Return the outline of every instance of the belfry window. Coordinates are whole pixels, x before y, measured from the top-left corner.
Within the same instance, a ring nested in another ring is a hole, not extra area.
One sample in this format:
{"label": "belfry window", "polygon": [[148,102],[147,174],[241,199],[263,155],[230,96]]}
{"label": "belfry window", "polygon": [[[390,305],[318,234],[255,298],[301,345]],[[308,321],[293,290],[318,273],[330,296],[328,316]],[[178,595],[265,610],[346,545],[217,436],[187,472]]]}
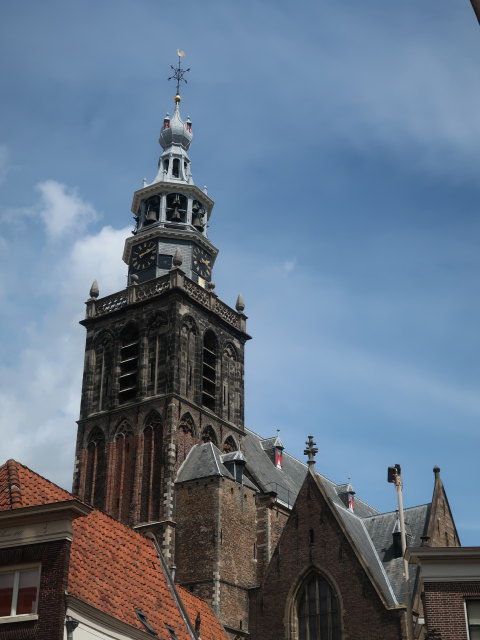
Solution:
{"label": "belfry window", "polygon": [[204,336],[203,349],[202,376],[202,404],[213,411],[215,411],[216,381],[216,370],[217,350],[216,337],[212,331],[207,331]]}
{"label": "belfry window", "polygon": [[139,341],[138,330],[134,327],[130,326],[123,332],[120,354],[119,403],[122,404],[134,400],[136,396],[137,388]]}
{"label": "belfry window", "polygon": [[177,178],[181,177],[180,176],[180,161],[178,158],[174,158],[176,159],[173,159],[172,172],[172,177]]}
{"label": "belfry window", "polygon": [[298,640],[340,640],[341,636],[340,631],[338,600],[334,591],[328,582],[320,575],[315,573],[308,578],[301,588],[298,595],[297,615],[298,619]]}

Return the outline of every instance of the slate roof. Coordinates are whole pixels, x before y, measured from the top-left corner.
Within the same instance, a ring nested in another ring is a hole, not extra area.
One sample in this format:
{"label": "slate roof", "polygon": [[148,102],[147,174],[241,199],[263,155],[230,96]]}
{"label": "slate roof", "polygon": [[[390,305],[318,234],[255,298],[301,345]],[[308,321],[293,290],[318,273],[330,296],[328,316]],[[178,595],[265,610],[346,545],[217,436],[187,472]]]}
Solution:
{"label": "slate roof", "polygon": [[[69,565],[68,594],[141,631],[146,631],[135,613],[135,609],[142,611],[151,626],[163,637],[168,635],[166,623],[173,628],[179,640],[191,640],[183,615],[175,600],[175,594],[152,541],[100,511],[93,509],[89,514],[73,520],[73,538]],[[10,460],[0,467],[0,512],[11,509],[75,500],[74,496],[14,460]],[[180,587],[175,588],[193,625],[200,611],[202,640],[228,640],[225,632],[207,603]],[[152,635],[145,632],[147,638]]]}
{"label": "slate roof", "polygon": [[[193,446],[177,472],[176,482],[184,482],[197,479],[209,477],[225,477],[234,480],[234,477],[223,461],[226,460],[234,462],[236,452],[226,454],[222,454],[217,447],[210,442]],[[244,476],[243,481],[244,485],[258,491],[258,487]]]}
{"label": "slate roof", "polygon": [[[404,602],[403,559],[394,557],[393,540],[392,535],[397,517],[396,512],[382,514],[372,506],[355,496],[353,514],[348,508],[348,504],[342,499],[351,488],[349,483],[337,484],[317,472],[316,476],[321,482],[329,499],[358,553],[363,560],[373,580],[382,594],[386,603],[391,606]],[[276,491],[278,500],[292,506],[305,479],[307,471],[307,465],[291,456],[284,451],[282,469],[277,468],[268,454],[269,447],[275,446],[275,438],[262,438],[251,430],[246,429],[246,435],[242,442],[242,446],[246,460],[246,472],[262,491]],[[419,546],[427,524],[429,515],[429,504],[405,509],[406,529],[412,534],[407,543],[411,546]],[[410,576],[411,590],[416,580],[416,568],[413,568]]]}

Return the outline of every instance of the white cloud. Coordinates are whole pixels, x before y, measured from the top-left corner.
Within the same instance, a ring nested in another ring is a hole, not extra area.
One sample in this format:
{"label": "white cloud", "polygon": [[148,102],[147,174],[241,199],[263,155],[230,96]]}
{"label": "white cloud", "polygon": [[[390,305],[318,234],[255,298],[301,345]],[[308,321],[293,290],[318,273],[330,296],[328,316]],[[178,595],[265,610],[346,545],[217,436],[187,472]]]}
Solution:
{"label": "white cloud", "polygon": [[[124,241],[130,232],[129,228],[117,230],[107,226],[94,233],[81,232],[89,222],[96,218],[94,207],[84,202],[77,191],[50,179],[39,186],[42,194],[42,210],[45,216],[52,214],[52,218],[45,222],[49,236],[56,239],[75,230],[79,234],[74,241],[46,246],[44,258],[37,263],[36,277],[38,297],[30,300],[23,310],[25,323],[21,344],[12,360],[4,359],[0,368],[0,441],[7,443],[2,452],[2,456],[16,458],[65,487],[70,487],[76,425],[79,410],[85,330],[77,324],[84,314],[84,304],[93,278],[99,281],[102,296],[125,287],[126,266],[123,270],[121,259]],[[10,296],[15,285],[6,278],[4,284]],[[40,302],[45,305],[46,313],[38,308]],[[66,212],[66,221],[57,219]],[[23,251],[21,243],[17,250]],[[39,208],[37,203],[32,210]]]}
{"label": "white cloud", "polygon": [[48,237],[52,240],[57,240],[64,236],[70,235],[74,232],[82,232],[90,222],[94,221],[99,217],[93,206],[79,197],[77,189],[68,187],[54,180],[48,180],[36,185],[42,197],[40,216],[44,223]]}
{"label": "white cloud", "polygon": [[296,259],[289,259],[291,260],[286,260],[283,264],[283,268],[284,270],[287,274],[292,272],[295,268],[296,264]]}

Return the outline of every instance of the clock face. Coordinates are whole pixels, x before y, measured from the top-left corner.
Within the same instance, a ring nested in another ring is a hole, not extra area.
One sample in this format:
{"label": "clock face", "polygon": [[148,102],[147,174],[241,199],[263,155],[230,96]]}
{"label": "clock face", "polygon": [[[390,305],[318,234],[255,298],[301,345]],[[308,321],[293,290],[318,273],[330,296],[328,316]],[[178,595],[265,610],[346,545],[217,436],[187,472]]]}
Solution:
{"label": "clock face", "polygon": [[156,263],[157,253],[157,242],[154,240],[148,240],[136,245],[132,248],[131,263],[133,269],[140,271],[152,266]]}
{"label": "clock face", "polygon": [[194,246],[192,253],[192,259],[193,269],[198,275],[206,280],[210,280],[212,269],[212,260],[211,256],[199,248]]}

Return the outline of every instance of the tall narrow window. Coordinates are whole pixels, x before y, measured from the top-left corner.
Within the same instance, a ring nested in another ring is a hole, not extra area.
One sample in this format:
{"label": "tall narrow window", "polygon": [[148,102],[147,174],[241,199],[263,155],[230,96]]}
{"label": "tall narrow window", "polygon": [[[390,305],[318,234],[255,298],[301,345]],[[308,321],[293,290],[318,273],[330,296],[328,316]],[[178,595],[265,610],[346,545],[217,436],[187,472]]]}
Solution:
{"label": "tall narrow window", "polygon": [[85,500],[97,508],[104,508],[106,469],[105,444],[105,440],[103,432],[98,427],[94,427],[89,435],[87,449],[87,460],[85,482],[85,491],[84,496]]}
{"label": "tall narrow window", "polygon": [[136,396],[137,390],[139,339],[138,331],[135,326],[130,326],[123,332],[120,353],[119,403],[122,404],[134,400]]}
{"label": "tall narrow window", "polygon": [[156,412],[152,412],[146,419],[143,435],[143,450],[142,481],[141,504],[140,515],[141,521],[145,522],[157,519],[160,517],[161,473],[162,441],[162,426],[160,417]]}
{"label": "tall narrow window", "polygon": [[148,370],[147,381],[148,395],[159,395],[166,392],[166,373],[167,365],[166,342],[166,335],[168,331],[168,321],[166,315],[160,312],[154,316],[149,325],[148,336]]}
{"label": "tall narrow window", "polygon": [[117,495],[115,507],[116,515],[117,519],[126,523],[130,523],[134,514],[131,513],[132,509],[133,487],[134,483],[136,454],[135,439],[130,426],[127,422],[123,422],[119,427],[115,438],[116,446],[116,487]]}
{"label": "tall narrow window", "polygon": [[113,336],[107,331],[102,331],[95,340],[95,368],[93,398],[93,411],[101,411],[109,408],[109,403],[113,362]]}
{"label": "tall narrow window", "polygon": [[180,160],[177,158],[175,158],[174,160],[173,158],[172,175],[173,177],[178,178],[180,177]]}
{"label": "tall narrow window", "polygon": [[203,347],[202,378],[202,404],[211,410],[215,412],[216,398],[216,378],[217,344],[215,334],[211,331],[207,331],[204,336]]}
{"label": "tall narrow window", "polygon": [[305,582],[299,592],[297,608],[299,640],[340,640],[340,630],[338,601],[334,591],[328,582],[318,574],[312,574]]}
{"label": "tall narrow window", "polygon": [[223,417],[229,421],[234,421],[236,417],[236,407],[238,402],[237,398],[238,394],[237,375],[237,362],[236,353],[232,345],[228,344],[223,351],[222,362],[222,380],[223,392],[222,396],[223,404]]}
{"label": "tall narrow window", "polygon": [[180,393],[188,399],[195,400],[195,366],[196,358],[197,330],[195,324],[191,318],[187,318],[182,326],[180,339],[181,343],[180,374]]}

